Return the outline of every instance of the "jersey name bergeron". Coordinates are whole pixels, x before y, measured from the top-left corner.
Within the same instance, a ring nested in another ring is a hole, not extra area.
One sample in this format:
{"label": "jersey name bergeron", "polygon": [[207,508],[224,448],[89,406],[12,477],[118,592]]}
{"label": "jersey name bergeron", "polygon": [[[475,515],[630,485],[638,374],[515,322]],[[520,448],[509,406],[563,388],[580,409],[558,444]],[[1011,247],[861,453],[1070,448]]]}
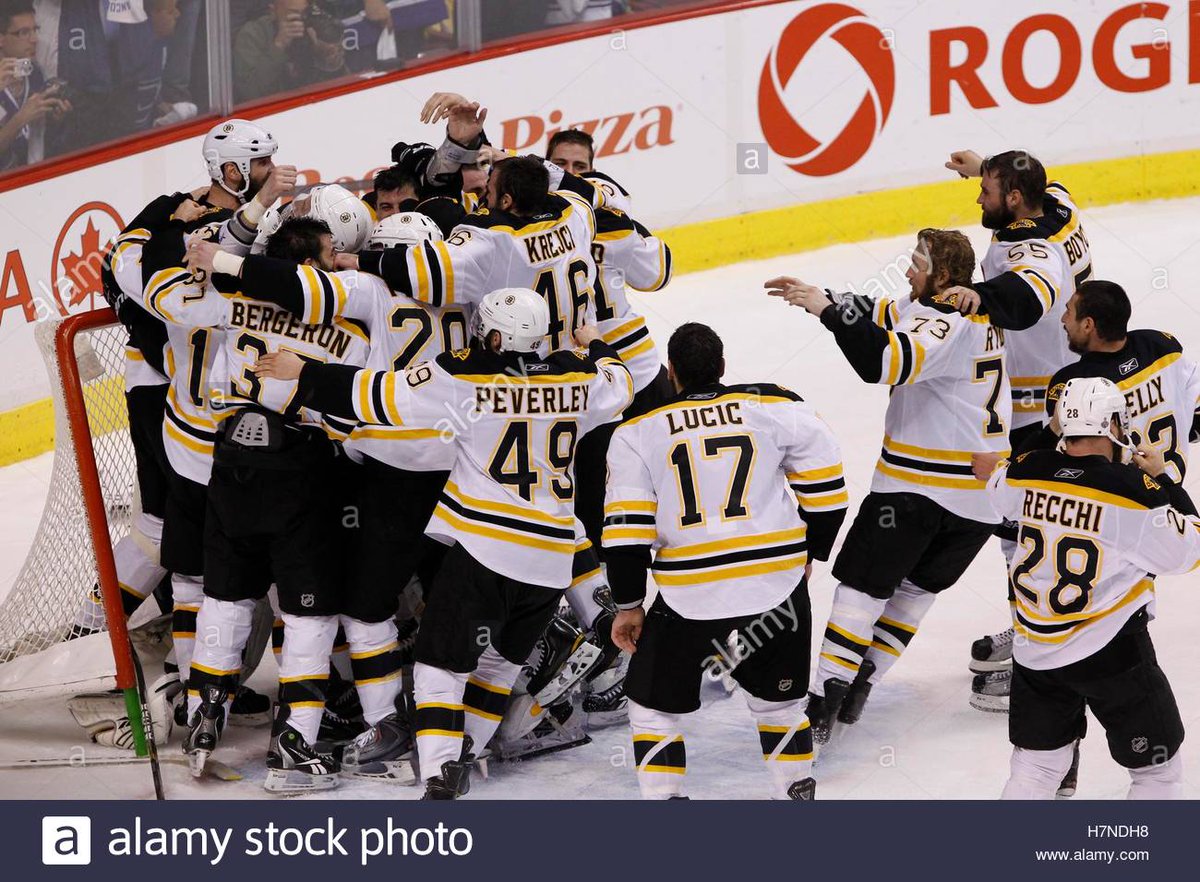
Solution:
{"label": "jersey name bergeron", "polygon": [[1093,533],[1100,533],[1103,505],[1093,502],[1086,502],[1041,490],[1027,489],[1025,492],[1022,513],[1023,517],[1058,525],[1068,529],[1084,530]]}
{"label": "jersey name bergeron", "polygon": [[343,357],[352,341],[351,335],[340,328],[330,325],[316,325],[303,323],[288,311],[270,305],[233,300],[230,321],[231,325],[249,330],[275,334],[318,346],[338,357]]}

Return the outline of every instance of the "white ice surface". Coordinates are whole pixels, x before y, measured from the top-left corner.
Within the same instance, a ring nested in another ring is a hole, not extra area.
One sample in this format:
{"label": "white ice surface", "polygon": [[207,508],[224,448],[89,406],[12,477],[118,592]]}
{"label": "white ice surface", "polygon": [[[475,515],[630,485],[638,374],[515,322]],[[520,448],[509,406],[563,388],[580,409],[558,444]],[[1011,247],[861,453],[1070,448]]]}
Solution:
{"label": "white ice surface", "polygon": [[[1007,777],[1006,716],[980,713],[969,707],[968,649],[972,638],[1005,627],[1008,617],[1000,552],[993,540],[958,585],[939,598],[907,653],[872,695],[863,719],[822,757],[817,768],[820,798],[994,799]],[[676,324],[693,319],[711,324],[725,339],[729,382],[777,381],[799,392],[821,410],[841,439],[854,509],[866,492],[879,448],[887,390],[860,384],[815,319],[762,295],[762,281],[784,272],[827,286],[863,285],[911,248],[910,236],[848,245],[681,276],[666,291],[637,300],[661,344]],[[1165,329],[1177,335],[1191,354],[1200,353],[1200,198],[1109,207],[1086,212],[1085,219],[1098,277],[1121,282],[1134,300],[1134,326]],[[493,765],[491,780],[475,782],[471,798],[636,798],[625,726],[595,732],[592,744],[521,764]],[[689,792],[696,798],[765,798],[769,787],[755,732],[740,696],[724,697],[710,689],[707,704],[687,726]],[[1151,631],[1192,737],[1182,747],[1189,798],[1200,798],[1200,676],[1200,578],[1175,577],[1159,579],[1159,616]],[[0,771],[0,798],[144,798],[153,794],[145,767],[83,767],[54,770]],[[50,455],[0,470],[0,597],[6,592],[33,537],[50,473]],[[59,698],[0,708],[0,762],[35,756],[67,756],[82,740]],[[230,729],[217,755],[247,776],[243,783],[194,782],[180,765],[165,767],[166,791],[173,798],[268,798],[260,786],[267,730]],[[1109,758],[1102,732],[1094,723],[1083,747],[1079,798],[1121,798],[1128,776]],[[419,788],[349,781],[325,798],[417,798]],[[819,567],[813,584],[814,636],[818,642],[834,588],[827,565]],[[268,657],[252,683],[268,692],[275,668]],[[966,230],[982,255],[987,233],[977,227]],[[1192,470],[1191,490],[1200,490],[1200,469]],[[178,756],[177,740],[163,750]]]}

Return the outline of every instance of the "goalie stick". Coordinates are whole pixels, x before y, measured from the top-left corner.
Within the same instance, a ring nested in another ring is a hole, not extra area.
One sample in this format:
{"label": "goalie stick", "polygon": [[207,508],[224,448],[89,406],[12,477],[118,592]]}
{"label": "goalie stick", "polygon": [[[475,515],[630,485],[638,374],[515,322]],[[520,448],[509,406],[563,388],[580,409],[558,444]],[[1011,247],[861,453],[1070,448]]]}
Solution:
{"label": "goalie stick", "polygon": [[[37,758],[9,761],[0,761],[0,770],[27,770],[43,768],[58,768],[127,765],[136,765],[150,762],[150,757],[124,756],[106,756],[80,759],[80,756]],[[216,779],[229,782],[242,780],[243,776],[230,766],[222,762],[210,759],[205,766],[206,772]],[[158,764],[188,766],[187,757],[159,757]]]}

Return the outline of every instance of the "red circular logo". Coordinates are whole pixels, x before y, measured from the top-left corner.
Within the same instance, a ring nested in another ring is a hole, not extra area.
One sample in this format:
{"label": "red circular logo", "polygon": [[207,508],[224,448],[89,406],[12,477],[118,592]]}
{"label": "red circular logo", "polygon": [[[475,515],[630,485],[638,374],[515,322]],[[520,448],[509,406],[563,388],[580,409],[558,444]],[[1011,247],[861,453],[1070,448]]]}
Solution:
{"label": "red circular logo", "polygon": [[[764,64],[759,83],[758,100],[760,122],[767,142],[771,149],[786,160],[788,167],[799,173],[811,176],[832,175],[850,168],[864,155],[887,120],[894,99],[895,71],[890,44],[882,31],[858,10],[843,4],[821,4],[804,10],[786,26]],[[819,41],[828,37],[844,48],[860,66],[870,82],[870,88],[840,133],[823,143],[811,135],[785,104],[783,93],[803,58]]]}
{"label": "red circular logo", "polygon": [[106,202],[93,201],[85,204],[73,212],[61,229],[54,247],[50,272],[52,291],[62,315],[105,307],[101,275],[107,251],[125,225],[118,212]]}

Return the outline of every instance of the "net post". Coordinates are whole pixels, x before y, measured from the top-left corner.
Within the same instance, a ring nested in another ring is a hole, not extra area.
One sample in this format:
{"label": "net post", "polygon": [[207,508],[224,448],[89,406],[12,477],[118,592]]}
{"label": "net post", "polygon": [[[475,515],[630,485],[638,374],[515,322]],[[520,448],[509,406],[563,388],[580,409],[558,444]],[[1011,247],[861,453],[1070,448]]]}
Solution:
{"label": "net post", "polygon": [[[74,443],[73,447],[97,570],[97,579],[101,594],[116,670],[116,685],[124,694],[137,756],[146,756],[147,752],[141,704],[137,691],[136,676],[109,531],[107,512],[94,452],[90,444]],[[89,437],[90,430],[80,374],[74,348],[75,337],[82,332],[114,323],[118,320],[110,308],[67,317],[56,331],[55,345],[61,372],[68,423],[73,437],[78,440]]]}

